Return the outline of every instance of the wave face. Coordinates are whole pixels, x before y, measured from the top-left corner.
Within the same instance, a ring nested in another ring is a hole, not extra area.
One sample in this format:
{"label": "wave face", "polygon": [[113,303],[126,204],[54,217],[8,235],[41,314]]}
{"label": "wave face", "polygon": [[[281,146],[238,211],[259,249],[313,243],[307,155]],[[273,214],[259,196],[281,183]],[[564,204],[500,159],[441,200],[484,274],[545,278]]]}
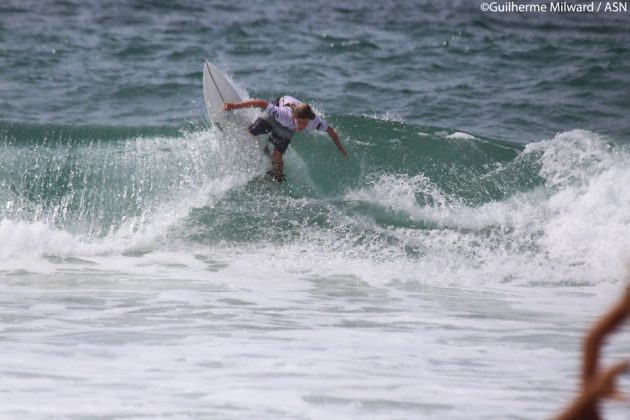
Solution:
{"label": "wave face", "polygon": [[332,116],[331,120],[342,134],[352,159],[343,159],[326,136],[300,135],[286,154],[287,185],[275,185],[262,177],[267,165],[248,136],[223,134],[203,124],[191,123],[183,127],[76,127],[4,123],[1,128],[3,146],[0,157],[3,257],[32,253],[41,255],[145,252],[149,250],[187,249],[202,250],[231,259],[244,256],[253,266],[274,260],[285,269],[318,274],[343,271],[382,280],[425,280],[442,284],[453,282],[513,282],[561,284],[590,284],[622,277],[623,256],[630,248],[630,221],[625,217],[630,195],[623,187],[630,176],[628,148],[592,132],[576,130],[524,146],[441,128],[421,126],[366,117]]}

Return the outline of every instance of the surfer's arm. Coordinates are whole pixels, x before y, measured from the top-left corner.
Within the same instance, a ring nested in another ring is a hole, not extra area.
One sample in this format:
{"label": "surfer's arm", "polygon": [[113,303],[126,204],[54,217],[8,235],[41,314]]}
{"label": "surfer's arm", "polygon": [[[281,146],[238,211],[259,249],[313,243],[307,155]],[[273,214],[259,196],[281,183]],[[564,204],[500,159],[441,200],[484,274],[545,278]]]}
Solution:
{"label": "surfer's arm", "polygon": [[227,111],[236,109],[247,108],[252,108],[257,107],[263,110],[267,108],[268,102],[264,100],[256,99],[252,99],[254,100],[249,100],[235,103],[225,102],[223,106],[223,110]]}
{"label": "surfer's arm", "polygon": [[333,128],[329,126],[326,130],[327,133],[331,138],[335,144],[338,150],[347,158],[349,157],[348,153],[346,151],[340,141],[338,136],[336,132]]}

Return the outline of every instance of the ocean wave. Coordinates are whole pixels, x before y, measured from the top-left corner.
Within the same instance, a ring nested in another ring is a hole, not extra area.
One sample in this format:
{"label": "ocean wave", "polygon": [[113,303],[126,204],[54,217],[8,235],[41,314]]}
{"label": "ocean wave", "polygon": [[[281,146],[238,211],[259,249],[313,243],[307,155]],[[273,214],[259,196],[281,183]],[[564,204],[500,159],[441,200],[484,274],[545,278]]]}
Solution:
{"label": "ocean wave", "polygon": [[[438,282],[484,282],[489,280],[543,284],[590,283],[620,279],[624,271],[624,257],[630,250],[630,222],[625,215],[630,199],[623,187],[630,179],[628,148],[593,132],[577,130],[561,133],[550,139],[524,146],[476,136],[462,138],[459,131],[436,127],[420,127],[400,122],[349,116],[330,116],[346,142],[352,159],[344,160],[325,136],[298,135],[286,155],[287,185],[275,185],[261,178],[267,164],[247,135],[236,138],[205,127],[158,136],[145,134],[115,139],[112,133],[124,133],[119,129],[105,128],[107,141],[98,141],[99,135],[67,141],[60,134],[55,142],[41,129],[39,142],[22,129],[25,138],[5,137],[0,192],[3,236],[18,238],[5,244],[0,256],[7,258],[29,252],[39,255],[60,254],[149,252],[158,250],[189,249],[197,253],[266,264],[274,261],[285,270],[324,274],[339,272],[388,280],[432,279]],[[91,129],[73,131],[87,135],[99,130]],[[62,133],[73,130],[53,128],[51,132]],[[56,252],[52,244],[62,244]]]}

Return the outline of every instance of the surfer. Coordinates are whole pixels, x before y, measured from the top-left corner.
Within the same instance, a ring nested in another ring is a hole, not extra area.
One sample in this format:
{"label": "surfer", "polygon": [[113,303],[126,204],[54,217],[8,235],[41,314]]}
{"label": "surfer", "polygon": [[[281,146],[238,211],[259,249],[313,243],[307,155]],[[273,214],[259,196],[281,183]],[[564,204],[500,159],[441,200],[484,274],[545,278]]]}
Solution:
{"label": "surfer", "polygon": [[283,155],[296,131],[303,131],[307,132],[316,130],[326,132],[335,144],[337,148],[344,156],[349,157],[340,141],[336,132],[327,122],[315,114],[310,105],[303,103],[297,99],[290,96],[283,96],[271,102],[259,99],[253,99],[235,103],[225,102],[222,108],[226,111],[244,108],[258,107],[263,110],[256,120],[249,127],[249,132],[254,136],[271,133],[269,140],[274,146],[274,150],[271,155],[272,167],[268,173],[275,181],[284,181],[283,170]]}

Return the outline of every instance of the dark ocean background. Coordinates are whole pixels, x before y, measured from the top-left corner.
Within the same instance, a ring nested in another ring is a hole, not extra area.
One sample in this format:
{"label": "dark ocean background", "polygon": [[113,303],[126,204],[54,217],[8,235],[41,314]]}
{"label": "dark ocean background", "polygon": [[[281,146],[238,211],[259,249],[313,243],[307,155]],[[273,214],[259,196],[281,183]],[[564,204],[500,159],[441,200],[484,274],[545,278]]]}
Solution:
{"label": "dark ocean background", "polygon": [[215,1],[106,1],[93,2],[4,0],[0,6],[0,116],[4,125],[14,122],[100,126],[165,127],[206,119],[200,87],[201,65],[206,58],[228,71],[253,97],[271,98],[287,92],[317,105],[334,123],[350,115],[386,116],[413,124],[445,127],[523,143],[552,137],[555,133],[580,128],[623,139],[628,137],[630,16],[623,13],[575,14],[483,13],[475,1],[358,1],[344,2],[313,1],[296,4],[278,1],[219,2]]}

